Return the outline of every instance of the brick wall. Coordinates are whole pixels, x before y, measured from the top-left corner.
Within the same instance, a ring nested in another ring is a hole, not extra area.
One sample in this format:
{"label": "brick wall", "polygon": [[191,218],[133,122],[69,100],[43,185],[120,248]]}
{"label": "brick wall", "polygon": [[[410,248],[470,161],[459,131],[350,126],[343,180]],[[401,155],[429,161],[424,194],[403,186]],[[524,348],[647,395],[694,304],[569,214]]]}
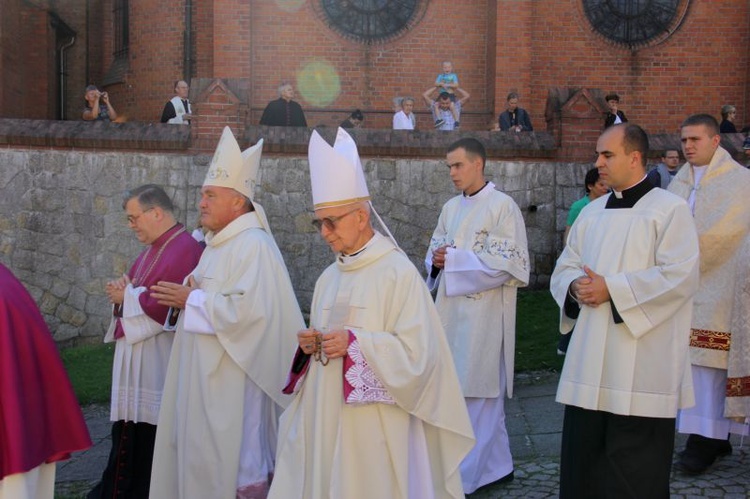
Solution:
{"label": "brick wall", "polygon": [[25,116],[29,118],[42,119],[49,118],[50,96],[50,75],[54,75],[54,70],[49,67],[48,55],[50,48],[49,43],[48,20],[44,2],[38,2],[38,6],[21,0],[0,0],[0,82],[0,116],[7,117]]}
{"label": "brick wall", "polygon": [[[663,42],[632,52],[609,42],[592,30],[578,0],[543,2],[528,0],[433,0],[427,3],[420,21],[405,34],[385,43],[366,45],[348,40],[327,27],[315,11],[316,1],[193,0],[193,77],[245,79],[249,86],[249,124],[256,123],[265,104],[276,97],[276,88],[281,80],[295,80],[310,63],[327,62],[340,80],[340,91],[330,103],[317,105],[301,95],[298,99],[306,110],[311,125],[337,125],[354,107],[365,111],[367,127],[389,127],[392,113],[391,98],[408,94],[416,97],[420,126],[427,129],[430,120],[419,96],[434,80],[444,59],[452,60],[464,88],[472,94],[462,120],[464,129],[485,129],[505,107],[505,95],[517,90],[537,129],[546,129],[545,103],[550,87],[596,88],[621,94],[621,106],[628,117],[656,133],[674,131],[684,117],[694,112],[710,112],[718,117],[720,106],[729,102],[738,106],[738,123],[750,123],[750,3],[746,0],[691,0],[687,14],[676,32]],[[115,108],[131,120],[156,121],[172,90],[172,82],[183,75],[184,3],[130,0],[131,51],[126,81],[109,89]],[[50,87],[38,77],[49,73],[40,67],[49,36],[39,31],[47,24],[43,15],[28,16],[33,4],[19,0],[1,0],[3,31],[0,116],[40,117],[48,112],[49,103],[27,95],[48,95]],[[87,70],[75,65],[73,71],[88,73],[90,82],[97,83],[112,61],[112,0],[88,2],[91,19],[86,29],[88,54],[76,53],[75,57],[89,60]],[[70,25],[77,23],[73,8],[84,3],[71,0],[50,1]],[[22,46],[13,32],[23,19],[31,29]],[[5,43],[9,36],[19,44]]]}
{"label": "brick wall", "polygon": [[558,2],[531,2],[534,28],[531,70],[531,97],[532,119],[538,122],[542,119],[543,103],[550,86],[590,87],[617,92],[621,98],[621,107],[629,119],[643,125],[651,132],[674,132],[686,116],[699,112],[707,112],[719,117],[720,106],[727,103],[739,103],[737,122],[750,121],[747,98],[750,82],[747,69],[750,55],[750,2],[743,0],[693,0],[681,27],[666,42],[634,52],[614,46],[592,31],[578,0],[567,0]]}

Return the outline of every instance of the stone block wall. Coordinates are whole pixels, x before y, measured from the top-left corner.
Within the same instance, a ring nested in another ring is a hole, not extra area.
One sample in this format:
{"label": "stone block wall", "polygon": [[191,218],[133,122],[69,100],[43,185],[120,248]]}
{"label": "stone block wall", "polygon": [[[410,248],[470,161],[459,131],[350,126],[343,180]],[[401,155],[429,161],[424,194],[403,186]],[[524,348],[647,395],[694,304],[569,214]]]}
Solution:
{"label": "stone block wall", "polygon": [[[0,261],[12,269],[33,293],[58,341],[77,339],[96,341],[102,336],[109,321],[110,308],[103,291],[106,281],[125,272],[142,248],[126,226],[121,203],[124,190],[146,183],[161,184],[174,199],[179,220],[193,228],[197,218],[196,201],[211,155],[176,152],[105,152],[74,150],[39,150],[8,147],[0,150]],[[488,161],[486,176],[518,202],[526,221],[532,265],[532,287],[546,287],[559,249],[568,206],[582,195],[582,182],[588,164],[537,161]],[[425,251],[443,203],[455,194],[442,159],[383,157],[363,158],[363,165],[375,208],[415,265],[422,269]],[[256,199],[267,211],[274,235],[285,257],[302,309],[308,309],[317,276],[332,260],[330,251],[311,227],[311,199],[306,155],[265,155],[262,162]]]}

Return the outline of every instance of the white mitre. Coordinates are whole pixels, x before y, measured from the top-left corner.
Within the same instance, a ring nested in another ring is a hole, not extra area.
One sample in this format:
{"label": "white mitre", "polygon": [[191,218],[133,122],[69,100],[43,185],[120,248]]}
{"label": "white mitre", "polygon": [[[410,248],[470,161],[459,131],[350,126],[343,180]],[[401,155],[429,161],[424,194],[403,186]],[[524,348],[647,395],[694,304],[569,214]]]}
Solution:
{"label": "white mitre", "polygon": [[308,152],[314,209],[346,205],[364,201],[370,201],[370,197],[355,142],[349,134],[343,129],[339,128],[334,146],[332,148],[316,131],[312,131]]}
{"label": "white mitre", "polygon": [[314,130],[311,136],[308,152],[314,210],[325,208],[348,205],[359,202],[369,202],[370,210],[394,245],[400,249],[397,242],[377,212],[372,205],[371,198],[366,183],[356,144],[351,136],[343,129],[339,127],[333,148]]}
{"label": "white mitre", "polygon": [[254,146],[242,152],[230,128],[225,126],[202,186],[215,186],[231,188],[252,200],[256,182],[256,177],[259,169],[263,142],[262,138]]}

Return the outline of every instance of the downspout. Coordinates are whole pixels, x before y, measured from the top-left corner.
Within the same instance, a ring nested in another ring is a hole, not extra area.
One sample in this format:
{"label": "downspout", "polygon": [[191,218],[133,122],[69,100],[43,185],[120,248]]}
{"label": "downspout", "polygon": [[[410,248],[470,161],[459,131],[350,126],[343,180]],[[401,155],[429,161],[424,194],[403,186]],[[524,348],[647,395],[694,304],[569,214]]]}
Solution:
{"label": "downspout", "polygon": [[183,78],[190,86],[191,84],[190,80],[192,73],[192,61],[193,57],[192,50],[192,0],[186,0],[185,11],[185,21],[184,44],[184,57]]}
{"label": "downspout", "polygon": [[60,69],[59,78],[59,115],[61,120],[66,120],[66,110],[65,103],[67,75],[66,70],[66,62],[65,51],[75,43],[76,39],[76,35],[71,35],[69,42],[59,48],[59,65]]}

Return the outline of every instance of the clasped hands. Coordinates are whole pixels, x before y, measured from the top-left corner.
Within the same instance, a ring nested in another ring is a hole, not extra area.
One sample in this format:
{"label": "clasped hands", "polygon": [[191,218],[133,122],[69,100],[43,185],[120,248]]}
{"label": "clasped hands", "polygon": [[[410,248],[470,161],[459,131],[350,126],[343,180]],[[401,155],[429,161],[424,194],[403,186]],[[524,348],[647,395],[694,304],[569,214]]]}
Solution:
{"label": "clasped hands", "polygon": [[124,273],[121,278],[109,281],[107,283],[105,287],[105,291],[110,301],[114,305],[122,305],[124,298],[124,291],[131,282],[130,278]]}
{"label": "clasped hands", "polygon": [[586,275],[578,278],[573,281],[570,288],[573,296],[578,302],[584,305],[595,307],[610,300],[610,295],[604,277],[596,273],[584,264],[583,269]]}
{"label": "clasped hands", "polygon": [[299,330],[297,334],[300,348],[304,353],[315,356],[315,359],[321,361],[324,365],[328,363],[322,359],[324,355],[326,359],[340,358],[346,356],[349,343],[349,332],[346,330],[337,330],[329,332],[320,332],[313,328]]}

